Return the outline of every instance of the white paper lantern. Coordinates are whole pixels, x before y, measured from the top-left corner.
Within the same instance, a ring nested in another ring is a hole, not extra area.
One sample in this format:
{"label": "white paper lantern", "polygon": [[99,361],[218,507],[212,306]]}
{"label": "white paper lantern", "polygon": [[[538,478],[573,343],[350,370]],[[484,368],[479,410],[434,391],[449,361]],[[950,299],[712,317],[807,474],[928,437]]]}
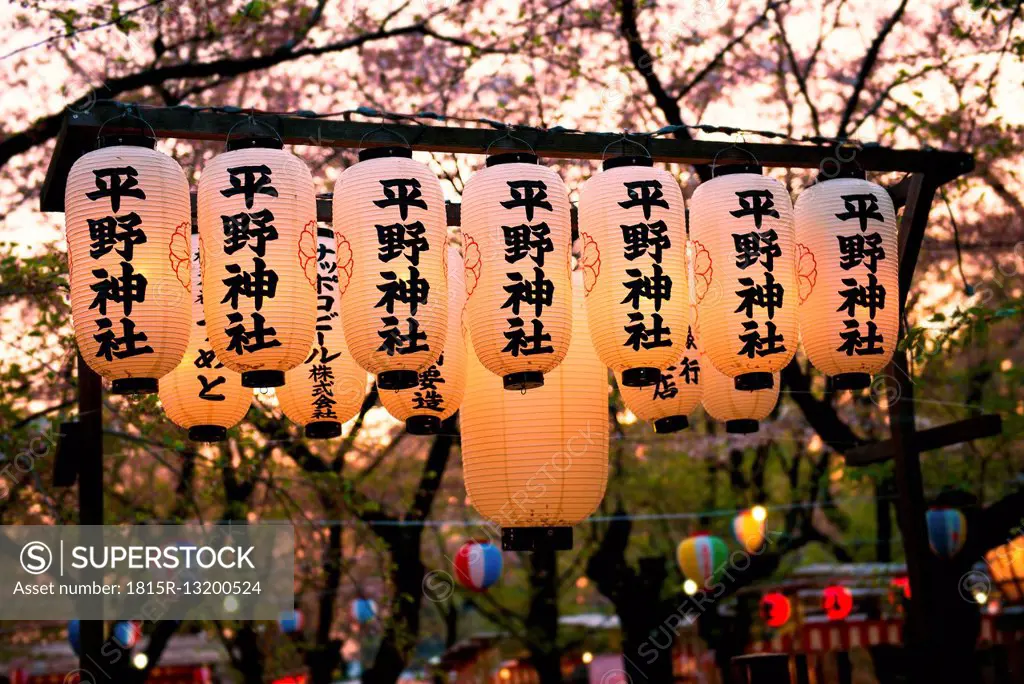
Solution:
{"label": "white paper lantern", "polygon": [[[66,226],[73,324],[78,347],[89,367],[112,383],[111,391],[116,394],[157,392],[159,378],[172,371],[182,359],[190,338],[190,272],[187,260],[191,221],[189,186],[178,163],[152,148],[152,139],[131,139],[131,143],[106,147],[87,153],[76,161],[68,175],[65,194]],[[172,241],[179,240],[186,257],[185,266],[175,269]]]}
{"label": "white paper lantern", "polygon": [[831,378],[834,389],[860,389],[870,385],[872,375],[881,371],[891,359],[897,343],[899,324],[899,281],[897,225],[893,203],[883,187],[860,178],[843,177],[820,182],[801,193],[794,209],[798,244],[799,321],[803,346],[811,363]]}
{"label": "white paper lantern", "polygon": [[558,366],[567,352],[572,332],[572,289],[570,275],[570,208],[567,191],[560,177],[550,168],[538,165],[535,154],[507,153],[488,157],[487,168],[473,175],[463,189],[462,226],[468,300],[468,326],[478,358],[487,369],[503,378],[505,389],[526,390],[544,385],[544,375]]}
{"label": "white paper lantern", "polygon": [[693,194],[690,205],[690,233],[698,259],[694,267],[704,269],[697,277],[702,280],[703,295],[697,298],[704,351],[711,364],[735,381],[737,388],[747,390],[765,389],[772,386],[773,374],[783,369],[792,358],[798,345],[796,265],[796,247],[791,200],[785,187],[776,180],[757,173],[730,173],[732,169],[750,170],[749,165],[720,168],[718,176],[700,185]]}
{"label": "white paper lantern", "polygon": [[766,389],[750,391],[736,389],[734,381],[716,369],[710,364],[705,364],[702,369],[702,403],[705,410],[713,419],[725,423],[726,431],[733,434],[745,434],[759,431],[759,422],[768,417],[777,404],[780,391],[778,374],[774,374],[772,386]]}
{"label": "white paper lantern", "polygon": [[619,157],[604,162],[603,171],[587,181],[580,195],[579,216],[584,250],[594,250],[597,258],[587,258],[587,265],[593,281],[585,283],[587,308],[594,345],[602,361],[615,372],[621,385],[627,387],[647,387],[659,384],[662,371],[681,359],[687,334],[689,309],[685,260],[685,220],[682,194],[674,177],[662,169],[654,169],[650,157]]}
{"label": "white paper lantern", "polygon": [[701,377],[701,355],[697,347],[696,338],[688,325],[684,354],[674,365],[660,371],[660,378],[655,385],[646,387],[630,387],[622,382],[621,377],[617,376],[620,393],[627,408],[641,420],[652,422],[656,433],[663,434],[679,431],[689,426],[688,416],[700,402],[702,394]]}

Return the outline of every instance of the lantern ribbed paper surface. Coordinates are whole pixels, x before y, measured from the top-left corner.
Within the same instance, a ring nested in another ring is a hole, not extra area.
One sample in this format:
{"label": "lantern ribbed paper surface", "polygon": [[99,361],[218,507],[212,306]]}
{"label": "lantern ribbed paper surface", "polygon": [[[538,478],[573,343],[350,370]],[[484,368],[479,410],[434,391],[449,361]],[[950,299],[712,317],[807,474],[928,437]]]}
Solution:
{"label": "lantern ribbed paper surface", "polygon": [[962,549],[966,540],[967,528],[966,519],[961,511],[950,508],[932,508],[927,511],[926,520],[929,542],[932,551],[938,556],[945,558],[952,558]]}
{"label": "lantern ribbed paper surface", "polygon": [[[439,181],[427,166],[411,159],[411,151],[399,148],[382,148],[360,152],[360,161],[344,171],[335,186],[333,210],[334,226],[339,246],[347,243],[352,253],[352,282],[342,302],[342,314],[348,346],[355,360],[369,372],[376,375],[379,390],[408,389],[418,384],[418,373],[436,361],[444,348],[448,316],[446,211]],[[397,156],[375,156],[386,152]]]}
{"label": "lantern ribbed paper surface", "polygon": [[797,309],[798,301],[795,272],[796,250],[792,204],[786,188],[774,179],[754,173],[733,173],[717,177],[698,186],[690,201],[690,233],[696,255],[694,269],[700,269],[697,300],[705,355],[718,370],[736,379],[737,387],[750,390],[770,387],[771,374],[784,368],[792,358],[798,345]]}
{"label": "lantern ribbed paper surface", "polygon": [[[91,369],[112,382],[113,393],[156,393],[158,379],[176,368],[188,347],[190,327],[190,274],[188,256],[191,216],[188,184],[179,165],[170,157],[147,147],[119,145],[88,152],[74,163],[66,181],[65,204],[72,314],[78,348]],[[184,267],[177,268],[173,251],[175,239],[184,256]]]}
{"label": "lantern ribbed paper surface", "polygon": [[314,247],[304,244],[303,253],[311,255],[310,265],[316,266],[317,297],[318,301],[316,331],[313,347],[303,363],[286,372],[286,384],[275,391],[283,412],[293,421],[304,426],[305,437],[321,439],[341,436],[342,425],[357,413],[364,399],[367,383],[367,373],[355,362],[346,346],[339,310],[339,303],[350,284],[348,273],[352,256],[347,249],[337,250],[333,231],[321,229]]}
{"label": "lantern ribbed paper surface", "polygon": [[[238,423],[245,415],[252,401],[253,391],[242,386],[240,375],[226,368],[216,357],[207,338],[204,316],[204,302],[197,234],[192,236],[191,260],[187,257],[180,264],[187,268],[191,262],[192,282],[192,309],[193,327],[188,348],[182,361],[174,370],[159,380],[159,397],[165,413],[176,424],[189,430],[189,438],[194,441],[213,442],[225,439],[227,429]],[[174,255],[180,256],[177,240]]]}
{"label": "lantern ribbed paper surface", "polygon": [[467,392],[461,409],[462,451],[465,484],[474,508],[484,517],[505,528],[560,527],[576,525],[594,511],[604,495],[608,471],[608,391],[607,370],[596,356],[588,331],[581,287],[575,295],[575,324],[570,349],[563,362],[547,375],[545,385],[525,393],[504,391],[501,379],[483,367],[472,352],[473,342],[469,343]]}
{"label": "lantern ribbed paper surface", "polygon": [[[593,277],[585,282],[587,309],[595,348],[602,361],[617,374],[621,387],[648,387],[658,384],[662,371],[683,357],[688,326],[689,306],[687,289],[684,205],[681,191],[673,176],[663,170],[652,168],[649,158],[624,157],[605,161],[605,170],[588,180],[580,195],[579,212],[583,249],[596,252],[595,258],[583,258]],[[640,161],[640,165],[615,165],[630,160]]]}
{"label": "lantern ribbed paper surface", "polygon": [[684,356],[669,368],[659,371],[660,379],[653,387],[629,387],[624,384],[620,376],[616,376],[620,392],[626,407],[640,419],[653,422],[656,433],[662,434],[674,432],[688,427],[688,416],[700,402],[702,392],[701,381],[701,356],[698,351],[695,337],[687,324],[687,330]]}
{"label": "lantern ribbed paper surface", "polygon": [[393,417],[406,422],[407,430],[412,434],[436,434],[441,426],[441,422],[455,413],[461,405],[466,385],[466,348],[463,327],[463,311],[466,299],[462,258],[456,248],[448,247],[448,326],[443,353],[435,363],[419,373],[419,381],[416,387],[403,390],[379,390],[380,402]]}
{"label": "lantern ribbed paper surface", "polygon": [[686,578],[696,583],[701,589],[709,589],[718,579],[726,568],[726,564],[728,556],[728,548],[723,540],[717,537],[701,533],[682,541],[677,548],[677,561]]}
{"label": "lantern ribbed paper surface", "polygon": [[995,548],[985,554],[985,559],[988,564],[988,573],[999,587],[1004,603],[1020,604],[1024,599],[1024,536],[1019,536],[1003,545]]}
{"label": "lantern ribbed paper surface", "polygon": [[737,434],[756,432],[759,428],[758,422],[769,415],[777,403],[780,391],[778,374],[773,374],[773,386],[767,389],[752,391],[736,390],[733,380],[716,369],[709,362],[702,366],[702,403],[706,412],[715,420],[725,422],[727,432]]}
{"label": "lantern ribbed paper surface", "polygon": [[876,184],[857,178],[839,178],[819,183],[801,193],[794,209],[798,246],[799,320],[802,343],[811,364],[833,379],[835,389],[857,389],[867,387],[873,374],[880,372],[890,361],[897,341],[899,324],[898,305],[899,281],[897,225],[893,204],[887,192]]}
{"label": "lantern ribbed paper surface", "polygon": [[217,156],[205,166],[198,184],[198,222],[204,263],[205,309],[208,336],[219,360],[240,374],[246,387],[276,387],[284,383],[284,372],[306,360],[314,338],[316,314],[315,271],[303,249],[316,251],[316,212],[314,186],[309,170],[299,158],[283,150],[259,148],[230,151]]}
{"label": "lantern ribbed paper surface", "polygon": [[487,168],[473,175],[464,188],[462,208],[462,227],[468,299],[468,326],[478,358],[487,369],[503,378],[504,386],[512,391],[542,386],[545,375],[559,365],[567,352],[572,332],[572,301],[570,271],[570,207],[566,188],[555,171],[537,164],[535,156],[516,153],[490,156]]}

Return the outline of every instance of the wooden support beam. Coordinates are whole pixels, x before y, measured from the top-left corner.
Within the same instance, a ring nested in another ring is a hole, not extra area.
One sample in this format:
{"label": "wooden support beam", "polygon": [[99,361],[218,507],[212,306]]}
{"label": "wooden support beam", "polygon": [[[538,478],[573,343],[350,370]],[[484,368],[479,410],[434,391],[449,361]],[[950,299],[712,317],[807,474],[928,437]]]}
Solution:
{"label": "wooden support beam", "polygon": [[[918,452],[929,451],[977,439],[998,436],[1002,430],[1002,420],[998,414],[986,414],[916,432],[916,448]],[[853,448],[844,454],[846,464],[854,466],[863,466],[886,461],[896,456],[893,441],[889,439]]]}
{"label": "wooden support beam", "polygon": [[[138,132],[141,124],[135,119],[116,119],[126,110],[123,104],[103,102],[86,112],[68,112],[41,194],[42,211],[63,211],[65,181],[72,165],[83,152],[93,148],[101,124],[105,133]],[[395,144],[396,137],[380,135],[379,124],[275,115],[257,115],[258,119],[273,127],[287,145],[345,148],[369,147]],[[973,157],[968,153],[933,150],[894,149],[867,144],[856,151],[857,164],[867,171],[886,172],[898,171],[928,173],[945,182],[973,169]],[[405,138],[414,150],[464,154],[484,154],[493,143],[492,151],[523,144],[505,138],[505,131],[488,128],[471,128],[436,125],[387,124],[387,130]],[[245,121],[248,114],[201,111],[186,107],[144,107],[139,111],[158,137],[223,142],[232,126]],[[618,134],[515,129],[515,136],[530,145],[542,158],[601,160]],[[815,168],[837,156],[833,145],[746,143],[742,145],[766,167]],[[656,161],[694,165],[707,164],[731,142],[631,136],[642,143]]]}

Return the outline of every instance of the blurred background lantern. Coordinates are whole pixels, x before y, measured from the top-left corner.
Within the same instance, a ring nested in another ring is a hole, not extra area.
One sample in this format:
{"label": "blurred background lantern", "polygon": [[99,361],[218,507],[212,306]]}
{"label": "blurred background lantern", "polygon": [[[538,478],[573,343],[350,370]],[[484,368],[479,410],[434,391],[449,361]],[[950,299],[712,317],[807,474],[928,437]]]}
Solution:
{"label": "blurred background lantern", "polygon": [[347,249],[337,250],[334,232],[320,228],[315,243],[301,245],[305,268],[312,271],[317,293],[317,317],[314,344],[303,363],[287,371],[285,385],[277,389],[276,393],[281,409],[289,419],[304,427],[304,433],[307,438],[319,439],[338,437],[342,432],[342,424],[357,414],[365,397],[367,386],[367,372],[354,361],[346,345],[338,303],[350,285],[351,255]]}
{"label": "blurred background lantern", "polygon": [[465,185],[462,202],[462,227],[468,300],[468,326],[475,352],[483,366],[503,379],[505,389],[522,390],[543,386],[544,376],[560,364],[567,353],[573,326],[570,267],[570,206],[567,191],[560,177],[552,170],[538,164],[536,155],[511,152],[489,156],[484,170],[473,175]]}
{"label": "blurred background lantern", "polygon": [[210,345],[206,332],[198,233],[191,235],[191,256],[185,255],[183,263],[187,269],[191,263],[192,332],[185,356],[175,369],[159,379],[159,398],[167,417],[177,425],[186,429],[190,440],[201,442],[216,442],[226,438],[227,429],[238,423],[245,415],[252,402],[252,390],[242,386],[240,375],[221,364]]}
{"label": "blurred background lantern", "polygon": [[779,182],[763,175],[757,164],[731,164],[715,169],[716,177],[697,186],[690,203],[690,233],[695,249],[707,261],[700,264],[707,283],[707,295],[699,299],[698,314],[701,322],[703,350],[713,366],[734,380],[737,389],[752,391],[771,388],[775,382],[774,374],[787,366],[798,346],[796,265],[796,250],[792,205],[787,189]]}
{"label": "blurred background lantern", "polygon": [[118,646],[124,649],[130,649],[134,647],[138,641],[140,635],[141,627],[133,621],[120,621],[115,623],[112,629],[112,638]]}
{"label": "blurred background lantern", "polygon": [[802,344],[810,362],[831,378],[834,389],[861,389],[869,386],[873,375],[881,371],[890,361],[897,342],[899,323],[899,280],[897,226],[894,205],[885,189],[864,179],[861,171],[858,177],[842,177],[817,183],[800,194],[794,210],[798,249],[799,317]]}
{"label": "blurred background lantern", "polygon": [[988,552],[985,556],[988,566],[988,573],[999,588],[1004,604],[1014,604],[1019,605],[1024,603],[1024,536],[1019,536],[1011,541]]}
{"label": "blurred background lantern", "polygon": [[766,535],[766,526],[767,510],[762,506],[758,505],[740,512],[733,520],[732,526],[735,539],[748,553],[756,553],[764,546]]}
{"label": "blurred background lantern", "polygon": [[940,557],[948,559],[956,555],[963,547],[966,540],[967,528],[966,519],[962,512],[956,509],[941,507],[936,507],[928,510],[926,516],[929,544],[933,553]]}
{"label": "blurred background lantern", "polygon": [[156,393],[159,379],[174,369],[182,359],[189,341],[190,319],[190,269],[188,263],[191,214],[188,182],[179,164],[170,157],[153,149],[153,138],[118,138],[125,143],[90,151],[77,160],[68,174],[65,196],[70,294],[75,335],[80,353],[93,371],[111,381],[111,391],[116,394]]}
{"label": "blurred background lantern", "polygon": [[346,243],[352,254],[351,284],[340,306],[346,339],[353,358],[367,371],[376,375],[378,391],[408,389],[417,386],[420,372],[436,361],[444,348],[448,320],[446,211],[440,182],[427,166],[412,159],[412,150],[400,147],[381,147],[360,151],[358,163],[345,170],[336,182],[333,207],[334,227],[340,250]]}
{"label": "blurred background lantern", "polygon": [[304,624],[304,616],[299,610],[293,609],[294,610],[283,611],[278,618],[278,623],[280,631],[285,634],[294,634],[302,631]]}
{"label": "blurred background lantern", "polygon": [[80,655],[81,643],[81,625],[80,620],[75,619],[68,622],[68,641],[75,655]]}
{"label": "blurred background lantern", "polygon": [[456,247],[448,247],[448,325],[443,352],[436,362],[420,372],[417,386],[403,390],[388,390],[379,392],[380,402],[394,418],[406,421],[406,429],[411,434],[423,435],[438,434],[442,421],[453,415],[461,405],[466,385],[466,348],[463,324],[463,312],[466,300],[463,261]]}
{"label": "blurred background lantern", "polygon": [[375,618],[377,613],[377,604],[371,599],[358,598],[352,601],[351,606],[351,617],[359,624],[366,624]]}
{"label": "blurred background lantern", "polygon": [[580,194],[579,215],[583,243],[596,251],[598,260],[587,263],[595,275],[587,290],[586,303],[593,343],[602,362],[616,373],[620,386],[634,388],[654,386],[661,382],[662,370],[674,364],[687,353],[686,344],[689,312],[684,209],[683,197],[675,178],[665,170],[653,168],[651,157],[626,156],[605,160],[602,171],[587,180]]}
{"label": "blurred background lantern", "polygon": [[702,369],[702,403],[707,413],[716,420],[724,422],[728,433],[743,434],[758,432],[759,422],[769,415],[777,403],[780,389],[778,379],[778,373],[775,373],[771,388],[753,391],[737,390],[732,379],[720,372],[709,363],[705,363]]}
{"label": "blurred background lantern", "polygon": [[315,269],[307,269],[310,249],[315,249],[316,230],[315,192],[312,177],[303,161],[284,150],[279,138],[248,136],[228,140],[226,152],[213,158],[203,169],[198,185],[198,223],[203,264],[205,315],[208,336],[218,359],[227,367],[241,374],[243,386],[251,388],[278,387],[285,383],[285,372],[306,360],[313,342],[316,313]]}
{"label": "blurred background lantern", "polygon": [[462,545],[456,555],[453,562],[456,578],[461,585],[475,592],[480,592],[484,591],[496,583],[502,574],[503,562],[501,549],[487,541],[470,541]]}
{"label": "blurred background lantern", "polygon": [[[503,527],[503,549],[515,550],[531,549],[531,539],[548,539],[555,548],[571,548],[571,528],[593,512],[603,497],[608,477],[608,371],[595,354],[588,330],[580,273],[576,273],[572,342],[564,361],[547,375],[544,386],[525,393],[504,391],[502,381],[480,364],[473,352],[475,337],[469,339],[467,389],[461,410],[462,450],[465,485],[474,508],[484,517]],[[538,472],[544,479],[544,487],[537,487]]]}
{"label": "blurred background lantern", "polygon": [[761,600],[760,605],[760,613],[762,618],[767,626],[773,628],[779,628],[786,624],[791,616],[792,612],[792,607],[789,598],[784,594],[780,592],[772,592],[764,595]]}
{"label": "blurred background lantern", "polygon": [[853,605],[853,596],[849,589],[841,585],[829,585],[823,591],[823,599],[822,606],[826,616],[830,620],[842,620],[849,616],[852,611]]}
{"label": "blurred background lantern", "polygon": [[705,532],[699,532],[682,541],[677,548],[677,561],[685,577],[695,583],[700,590],[709,588],[716,583],[725,569],[728,556],[728,549],[725,542],[721,538],[710,535]]}

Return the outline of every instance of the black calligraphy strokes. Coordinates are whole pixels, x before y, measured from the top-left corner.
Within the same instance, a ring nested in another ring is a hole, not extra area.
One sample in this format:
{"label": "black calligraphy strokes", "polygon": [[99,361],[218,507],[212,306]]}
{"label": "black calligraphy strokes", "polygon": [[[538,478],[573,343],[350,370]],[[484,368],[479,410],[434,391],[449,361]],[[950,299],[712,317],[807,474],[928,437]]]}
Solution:
{"label": "black calligraphy strokes", "polygon": [[869,234],[856,234],[848,236],[836,236],[839,244],[840,266],[843,270],[849,270],[862,264],[872,273],[876,273],[879,261],[885,259],[886,255],[882,244],[882,237],[878,232]]}
{"label": "black calligraphy strokes", "polygon": [[237,311],[228,314],[227,319],[231,326],[224,330],[229,339],[226,349],[240,355],[244,353],[252,353],[268,348],[281,346],[281,342],[276,339],[276,329],[266,325],[266,321],[263,315],[257,312],[250,313],[253,325],[251,330],[246,329],[243,314]]}
{"label": "black calligraphy strokes", "polygon": [[155,353],[151,346],[138,344],[149,339],[144,332],[136,331],[134,321],[126,317],[120,319],[122,334],[119,338],[113,328],[113,323],[107,318],[99,318],[96,322],[100,332],[93,337],[100,344],[96,356],[111,361],[115,358],[120,359],[128,358],[144,354]]}
{"label": "black calligraphy strokes", "polygon": [[653,222],[643,222],[635,224],[626,224],[620,225],[624,244],[624,256],[628,261],[633,261],[644,255],[649,254],[655,263],[661,263],[663,258],[663,251],[671,247],[671,243],[668,233],[668,226],[661,220]]}
{"label": "black calligraphy strokes", "polygon": [[257,256],[262,257],[266,256],[266,242],[279,239],[276,227],[272,223],[275,217],[270,210],[265,208],[257,212],[242,212],[238,214],[221,216],[223,226],[224,242],[224,252],[230,255],[248,246]]}
{"label": "black calligraphy strokes", "polygon": [[656,206],[669,209],[668,203],[664,198],[660,181],[653,179],[647,180],[633,181],[624,183],[628,199],[618,203],[620,207],[627,209],[638,206],[642,207],[645,220],[650,220],[652,208]]}
{"label": "black calligraphy strokes", "polygon": [[654,264],[652,275],[646,275],[639,269],[626,269],[626,275],[633,279],[622,283],[627,292],[624,298],[620,303],[630,303],[634,310],[640,310],[640,300],[644,299],[652,301],[655,311],[660,311],[662,302],[671,299],[672,285],[672,279],[664,273],[660,264]]}
{"label": "black calligraphy strokes", "polygon": [[[837,236],[840,266],[845,272],[863,264],[868,272],[866,285],[856,278],[844,278],[840,281],[843,288],[837,291],[842,301],[836,311],[845,312],[844,329],[838,333],[842,341],[836,350],[849,356],[882,354],[884,340],[874,321],[878,312],[886,307],[886,289],[878,280],[876,275],[879,262],[887,258],[879,232],[867,233],[869,221],[884,223],[885,219],[879,209],[877,196],[872,192],[840,195],[845,209],[834,216],[841,221],[857,220],[859,233]],[[866,311],[868,320],[863,328],[857,316],[859,306],[862,314]]]}
{"label": "black calligraphy strokes", "polygon": [[857,219],[861,233],[866,232],[869,219],[884,223],[884,218],[879,210],[877,197],[872,193],[854,194],[840,196],[845,206],[845,211],[835,214],[836,218],[842,221]]}
{"label": "black calligraphy strokes", "polygon": [[335,408],[337,401],[334,397],[334,390],[335,378],[333,369],[330,365],[323,363],[311,365],[309,372],[309,377],[312,383],[311,395],[314,420],[337,419],[338,417]]}
{"label": "black calligraphy strokes", "polygon": [[650,327],[645,321],[645,315],[641,312],[636,311],[628,313],[629,323],[625,328],[627,339],[624,345],[637,350],[641,348],[648,349],[671,346],[672,342],[669,336],[672,330],[667,326],[663,325],[663,320],[661,314],[655,313],[650,314]]}
{"label": "black calligraphy strokes", "polygon": [[110,198],[111,208],[115,213],[119,211],[122,197],[132,197],[145,200],[146,196],[142,188],[138,186],[138,172],[132,165],[124,167],[112,167],[93,170],[97,190],[85,194],[88,199],[94,201],[104,198]]}
{"label": "black calligraphy strokes", "polygon": [[550,354],[554,352],[553,346],[543,344],[551,341],[551,334],[544,332],[543,322],[534,318],[532,322],[532,332],[527,332],[522,318],[517,317],[508,319],[510,329],[502,334],[508,341],[502,351],[509,353],[514,357],[521,355],[530,356],[538,354]]}
{"label": "black calligraphy strokes", "polygon": [[374,205],[381,208],[395,206],[399,208],[400,219],[407,220],[410,207],[416,207],[424,210],[428,209],[426,201],[422,198],[421,183],[417,178],[393,178],[380,180],[384,195],[384,199],[374,200]]}
{"label": "black calligraphy strokes", "polygon": [[734,192],[740,204],[740,209],[730,211],[731,215],[737,218],[752,216],[754,221],[754,226],[757,230],[761,230],[763,218],[767,216],[779,218],[779,213],[774,207],[773,193],[768,190],[747,190]]}
{"label": "black calligraphy strokes", "polygon": [[224,401],[227,397],[223,394],[213,392],[216,387],[227,382],[226,376],[217,376],[212,379],[203,374],[198,374],[197,376],[201,384],[201,388],[197,398],[209,401]]}
{"label": "black calligraphy strokes", "polygon": [[660,374],[659,381],[654,385],[653,396],[654,400],[665,400],[675,398],[679,391],[676,381],[677,377],[686,385],[697,385],[700,381],[700,368],[698,360],[684,357],[679,363],[668,367]]}
{"label": "black calligraphy strokes", "polygon": [[147,243],[146,234],[138,227],[141,223],[141,218],[134,212],[121,216],[108,216],[97,219],[87,219],[91,241],[90,250],[91,258],[98,259],[110,252],[117,245],[121,245],[116,251],[125,261],[131,261],[134,256],[134,246]]}
{"label": "black calligraphy strokes", "polygon": [[516,180],[507,182],[511,198],[501,202],[501,206],[510,210],[519,207],[524,207],[527,221],[533,221],[535,209],[553,210],[551,203],[547,200],[546,183],[540,180]]}
{"label": "black calligraphy strokes", "polygon": [[625,291],[621,304],[629,304],[632,311],[627,311],[627,320],[623,326],[626,335],[623,345],[636,351],[641,348],[648,349],[672,345],[670,328],[663,325],[662,317],[656,313],[652,313],[650,329],[641,310],[641,300],[652,303],[655,312],[661,311],[663,302],[671,299],[672,279],[662,268],[664,251],[672,247],[667,225],[661,220],[650,222],[653,207],[670,208],[659,181],[652,179],[623,183],[627,199],[618,202],[619,206],[626,209],[640,207],[644,216],[644,222],[633,224],[619,224],[623,240],[623,257],[631,263],[643,256],[649,256],[653,264],[650,274],[638,265],[625,269],[624,279],[621,284]]}
{"label": "black calligraphy strokes", "polygon": [[775,354],[783,353],[787,350],[784,344],[783,336],[778,334],[776,324],[771,321],[764,322],[765,333],[762,337],[759,323],[753,320],[743,321],[744,332],[738,336],[742,344],[738,354],[749,358],[769,356]]}
{"label": "black calligraphy strokes", "polygon": [[399,256],[405,256],[413,266],[418,266],[420,253],[429,250],[429,244],[425,236],[425,227],[421,222],[417,221],[407,224],[399,223],[375,226],[378,237],[378,259],[382,262],[389,262]]}
{"label": "black calligraphy strokes", "polygon": [[544,308],[553,305],[554,285],[551,280],[546,278],[543,269],[535,267],[533,280],[527,280],[521,273],[515,272],[506,274],[511,283],[502,289],[510,295],[501,308],[511,308],[514,315],[520,316],[520,305],[534,306],[534,315],[539,318]]}
{"label": "black calligraphy strokes", "polygon": [[378,335],[383,341],[376,351],[384,351],[388,356],[413,354],[422,351],[429,351],[429,344],[420,344],[427,341],[427,335],[419,330],[419,322],[414,318],[410,317],[405,320],[408,332],[404,334],[400,328],[398,316],[386,316],[381,319],[384,328],[378,331]]}
{"label": "black calligraphy strokes", "polygon": [[246,208],[251,209],[257,194],[278,198],[278,190],[270,184],[272,171],[268,165],[250,165],[248,166],[231,167],[226,169],[229,176],[230,187],[220,190],[223,197],[232,197],[238,195],[243,195]]}
{"label": "black calligraphy strokes", "polygon": [[[742,322],[743,331],[738,334],[740,345],[737,355],[753,359],[787,352],[783,335],[779,334],[777,327],[773,320],[777,311],[783,308],[785,289],[774,277],[775,260],[783,257],[776,230],[772,228],[762,231],[764,217],[781,218],[775,206],[773,193],[769,190],[747,190],[734,192],[740,208],[729,212],[736,218],[753,217],[753,231],[732,233],[736,267],[744,271],[756,266],[762,269],[763,283],[751,276],[737,278],[737,284],[741,287],[734,292],[740,301],[733,313],[743,313],[748,320]],[[767,321],[761,320],[761,315],[767,315]]]}
{"label": "black calligraphy strokes", "polygon": [[121,261],[121,276],[113,275],[109,277],[106,269],[94,269],[91,274],[99,280],[89,287],[97,294],[88,308],[97,308],[103,316],[107,316],[107,302],[113,302],[121,305],[126,316],[130,316],[134,303],[144,302],[146,297],[147,281],[144,275],[135,272],[132,263],[127,261]]}
{"label": "black calligraphy strokes", "polygon": [[444,411],[444,398],[438,389],[438,384],[446,384],[439,367],[444,365],[444,355],[442,354],[437,363],[419,374],[419,385],[413,396],[413,410],[427,410],[440,413]]}
{"label": "black calligraphy strokes", "polygon": [[536,224],[523,224],[512,226],[502,226],[505,245],[505,260],[509,263],[516,263],[528,255],[537,266],[544,268],[544,255],[554,251],[554,246],[550,237],[550,228],[544,221]]}

